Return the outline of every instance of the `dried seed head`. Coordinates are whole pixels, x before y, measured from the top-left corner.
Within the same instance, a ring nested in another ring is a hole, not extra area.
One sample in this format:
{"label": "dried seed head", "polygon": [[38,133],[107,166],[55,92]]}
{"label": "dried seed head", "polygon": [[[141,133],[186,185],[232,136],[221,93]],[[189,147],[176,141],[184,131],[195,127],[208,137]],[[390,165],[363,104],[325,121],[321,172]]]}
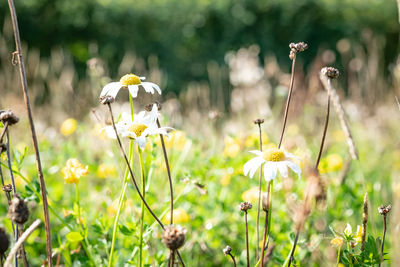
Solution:
{"label": "dried seed head", "polygon": [[154,103],[146,105],[145,108],[145,110],[149,112],[152,111],[153,105],[156,104],[158,109],[158,111],[160,111],[162,107],[160,103],[157,101],[154,102]]}
{"label": "dried seed head", "polygon": [[338,69],[331,67],[325,67],[321,69],[321,73],[331,79],[334,79],[338,78],[340,73],[339,73]]}
{"label": "dried seed head", "polygon": [[27,202],[21,198],[18,194],[16,194],[11,201],[9,208],[9,216],[12,222],[22,225],[23,224],[28,220],[29,216],[29,210],[27,204]]}
{"label": "dried seed head", "polygon": [[381,205],[378,209],[378,211],[381,215],[385,216],[389,213],[391,209],[391,205]]}
{"label": "dried seed head", "polygon": [[170,225],[165,227],[164,234],[162,240],[166,247],[174,251],[178,249],[184,244],[185,240],[185,235],[186,231],[183,227]]}
{"label": "dried seed head", "polygon": [[290,42],[289,47],[291,51],[290,50],[289,58],[293,60],[297,52],[301,52],[306,50],[308,47],[308,45],[307,44],[303,42],[298,42],[300,43],[291,43]]}
{"label": "dried seed head", "polygon": [[246,212],[248,212],[246,211],[252,208],[252,204],[249,202],[242,202],[240,205],[240,210]]}
{"label": "dried seed head", "polygon": [[232,248],[230,246],[226,246],[223,250],[224,254],[227,255],[231,254]]}
{"label": "dried seed head", "polygon": [[4,255],[8,248],[10,243],[10,241],[5,229],[2,226],[0,229],[0,257],[2,257]]}
{"label": "dried seed head", "polygon": [[260,119],[256,119],[252,122],[254,122],[254,124],[258,124],[259,125],[263,123],[264,123],[264,119],[258,118]]}
{"label": "dried seed head", "polygon": [[103,96],[99,98],[99,102],[104,105],[110,104],[114,102],[115,101],[114,97],[108,95],[104,95],[106,96]]}
{"label": "dried seed head", "polygon": [[6,144],[1,143],[0,146],[0,154],[6,151],[7,149],[7,148]]}
{"label": "dried seed head", "polygon": [[8,122],[9,126],[10,125],[16,124],[19,120],[19,118],[14,114],[12,110],[9,110],[5,111],[0,111],[0,120],[4,122]]}
{"label": "dried seed head", "polygon": [[3,189],[3,191],[8,193],[12,192],[13,188],[11,184],[7,184],[5,185],[4,185],[2,189]]}
{"label": "dried seed head", "polygon": [[311,170],[309,175],[307,179],[306,189],[306,195],[307,195],[311,198],[315,198],[317,204],[322,203],[326,200],[326,187],[320,175],[317,171],[313,170]]}

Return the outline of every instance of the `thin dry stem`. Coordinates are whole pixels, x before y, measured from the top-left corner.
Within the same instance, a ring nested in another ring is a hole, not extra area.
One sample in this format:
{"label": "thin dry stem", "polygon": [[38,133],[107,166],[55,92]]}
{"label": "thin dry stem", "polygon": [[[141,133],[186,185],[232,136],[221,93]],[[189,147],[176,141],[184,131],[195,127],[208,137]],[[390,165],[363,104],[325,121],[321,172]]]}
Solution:
{"label": "thin dry stem", "polygon": [[246,253],[247,263],[247,267],[251,266],[250,265],[249,249],[249,245],[248,228],[247,215],[247,211],[245,211],[245,223],[246,239]]}
{"label": "thin dry stem", "polygon": [[330,108],[330,97],[328,94],[328,99],[326,115],[324,129],[319,152],[316,163],[315,167],[315,171],[316,169],[318,172],[318,167],[322,154],[327,132],[329,122]]}
{"label": "thin dry stem", "polygon": [[[257,240],[257,245],[256,258],[258,262],[259,256],[259,222],[261,206],[261,197],[262,185],[261,180],[262,182],[262,168],[260,168],[259,175],[259,188],[258,197],[257,216],[256,228]],[[261,152],[262,150],[262,132],[261,125],[262,124],[258,123],[259,131],[259,148]]]}
{"label": "thin dry stem", "polygon": [[269,211],[270,201],[271,182],[270,180],[268,184],[267,195],[267,206],[266,204],[267,209],[265,211],[265,215],[266,215],[265,219],[264,228],[263,243],[261,253],[261,264],[260,266],[264,267],[264,257],[266,244],[267,238],[268,219],[269,214],[270,210]]}
{"label": "thin dry stem", "polygon": [[[162,146],[163,151],[164,159],[166,166],[168,177],[169,184],[170,190],[170,223],[172,226],[173,222],[173,214],[174,206],[173,191],[172,180],[168,158],[165,145],[164,138],[162,134],[160,134],[160,138]],[[156,120],[158,128],[162,128],[161,127],[158,117],[157,120]]]}
{"label": "thin dry stem", "polygon": [[38,219],[34,221],[20,237],[18,241],[16,242],[14,246],[11,250],[5,262],[4,267],[11,267],[12,265],[11,263],[13,258],[16,254],[21,246],[22,246],[24,242],[35,229],[39,226],[41,222],[40,219]]}
{"label": "thin dry stem", "polygon": [[295,68],[296,54],[295,52],[292,62],[291,78],[288,96],[287,95],[287,100],[285,110],[282,129],[278,146],[278,150],[280,148],[282,143],[284,134],[286,127],[287,120],[290,103],[293,89],[294,83],[294,74]]}
{"label": "thin dry stem", "polygon": [[20,37],[17,17],[15,8],[13,0],[8,0],[13,27],[15,42],[16,46],[16,50],[13,55],[17,57],[17,61],[19,68],[20,78],[23,91],[26,108],[28,115],[29,122],[36,160],[39,179],[43,205],[44,220],[46,235],[46,246],[47,258],[49,267],[53,267],[52,260],[51,233],[50,226],[50,221],[48,208],[48,204],[46,192],[46,187],[43,175],[41,163],[40,156],[36,134],[29,98],[28,91],[28,87],[24,63],[22,53]]}
{"label": "thin dry stem", "polygon": [[358,160],[358,154],[353,137],[352,136],[348,123],[345,117],[345,113],[342,105],[335,89],[332,85],[331,80],[331,79],[326,76],[322,71],[320,74],[320,79],[323,85],[331,99],[332,99],[334,107],[339,119],[341,126],[346,138],[346,140],[348,144],[350,154],[353,160]]}

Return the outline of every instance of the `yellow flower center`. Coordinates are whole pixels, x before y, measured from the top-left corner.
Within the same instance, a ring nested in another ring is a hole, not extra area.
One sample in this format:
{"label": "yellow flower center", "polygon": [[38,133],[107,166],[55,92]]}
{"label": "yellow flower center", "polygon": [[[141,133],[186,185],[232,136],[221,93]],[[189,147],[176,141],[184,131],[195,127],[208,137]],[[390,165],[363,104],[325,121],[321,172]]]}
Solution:
{"label": "yellow flower center", "polygon": [[285,159],[285,155],[283,151],[281,149],[273,148],[271,149],[269,149],[264,152],[264,158],[266,161],[270,161],[277,162],[282,161]]}
{"label": "yellow flower center", "polygon": [[144,124],[139,124],[135,123],[133,124],[128,127],[128,131],[135,133],[135,134],[137,137],[141,136],[141,135],[148,127]]}
{"label": "yellow flower center", "polygon": [[121,76],[120,82],[123,86],[136,85],[142,84],[141,83],[141,81],[139,77],[133,74],[127,74],[122,77]]}

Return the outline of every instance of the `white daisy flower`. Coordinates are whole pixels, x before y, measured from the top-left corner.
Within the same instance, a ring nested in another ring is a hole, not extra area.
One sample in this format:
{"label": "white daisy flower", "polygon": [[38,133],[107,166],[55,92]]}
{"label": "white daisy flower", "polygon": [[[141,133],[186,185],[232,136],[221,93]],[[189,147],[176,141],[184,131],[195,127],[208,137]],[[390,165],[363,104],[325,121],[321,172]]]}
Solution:
{"label": "white daisy flower", "polygon": [[[155,103],[152,108],[151,112],[147,112],[143,111],[139,113],[134,115],[134,119],[132,122],[131,116],[125,113],[122,114],[122,118],[119,122],[115,124],[118,134],[123,137],[127,137],[133,139],[138,143],[139,147],[143,150],[146,145],[146,137],[152,135],[156,135],[160,134],[168,136],[167,131],[174,129],[169,127],[164,127],[158,128],[156,121],[158,116],[158,109]],[[108,126],[104,128],[104,129],[110,138],[116,139],[115,132],[113,126]]]}
{"label": "white daisy flower", "polygon": [[278,170],[283,177],[288,177],[288,167],[294,171],[300,179],[301,170],[297,163],[292,160],[299,159],[291,153],[285,152],[281,149],[276,148],[272,148],[265,151],[261,151],[255,150],[250,152],[258,156],[254,158],[245,163],[244,168],[244,173],[246,176],[249,175],[251,179],[259,167],[264,163],[264,178],[268,181],[275,179],[277,175]]}
{"label": "white daisy flower", "polygon": [[119,82],[111,82],[104,86],[100,95],[100,98],[106,96],[112,96],[114,99],[122,87],[123,88],[128,89],[132,97],[136,99],[139,89],[139,85],[143,87],[146,92],[153,94],[156,90],[161,95],[161,90],[158,85],[150,82],[142,82],[146,77],[140,77],[136,75],[132,74],[126,74],[121,78]]}

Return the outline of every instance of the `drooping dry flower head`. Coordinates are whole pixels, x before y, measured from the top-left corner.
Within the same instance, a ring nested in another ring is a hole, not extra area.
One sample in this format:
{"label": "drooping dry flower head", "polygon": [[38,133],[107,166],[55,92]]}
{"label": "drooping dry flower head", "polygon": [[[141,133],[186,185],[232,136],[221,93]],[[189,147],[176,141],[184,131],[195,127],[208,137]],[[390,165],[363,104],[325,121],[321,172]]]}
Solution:
{"label": "drooping dry flower head", "polygon": [[325,67],[321,69],[321,73],[331,79],[335,79],[339,77],[340,73],[338,69],[331,67]]}
{"label": "drooping dry flower head", "polygon": [[1,227],[0,230],[0,258],[3,257],[3,256],[7,250],[10,244],[10,241],[5,229],[6,228]]}
{"label": "drooping dry flower head", "polygon": [[104,105],[110,104],[114,102],[115,100],[116,99],[112,96],[106,95],[105,96],[101,96],[99,99],[99,102]]}
{"label": "drooping dry flower head", "polygon": [[252,204],[249,202],[242,202],[240,205],[240,210],[246,212],[248,212],[246,211],[252,208]]}
{"label": "drooping dry flower head", "polygon": [[180,248],[184,244],[185,240],[185,238],[186,230],[180,226],[179,226],[170,225],[165,227],[164,234],[162,238],[162,240],[166,247],[174,251]]}
{"label": "drooping dry flower head", "polygon": [[259,125],[263,123],[264,123],[264,119],[260,118],[257,118],[259,119],[255,119],[254,122],[253,120],[254,124],[258,124]]}
{"label": "drooping dry flower head", "polygon": [[14,114],[12,110],[9,110],[5,111],[0,111],[0,121],[3,121],[5,124],[7,121],[8,125],[12,125],[17,123],[19,120],[19,118]]}
{"label": "drooping dry flower head", "polygon": [[12,192],[13,188],[11,184],[7,184],[5,185],[4,185],[2,189],[3,189],[4,192],[8,193]]}
{"label": "drooping dry flower head", "polygon": [[153,105],[156,104],[157,106],[158,111],[160,111],[162,108],[161,102],[160,104],[158,101],[155,101],[154,103],[146,105],[145,108],[146,111],[151,112],[153,108]]}
{"label": "drooping dry flower head", "polygon": [[85,166],[76,159],[72,158],[67,161],[66,165],[62,170],[62,174],[64,178],[65,183],[70,184],[78,184],[80,180],[81,177],[85,176],[89,173],[88,168],[88,166]]}
{"label": "drooping dry flower head", "polygon": [[296,54],[296,53],[300,52],[305,51],[308,47],[307,43],[301,42],[297,43],[291,43],[290,42],[289,47],[291,51],[290,50],[289,58],[293,60]]}
{"label": "drooping dry flower head", "polygon": [[27,202],[21,198],[18,194],[15,194],[12,199],[10,204],[8,213],[11,220],[13,222],[16,224],[20,224],[21,225],[25,223],[28,220],[29,216],[29,210],[27,204]]}
{"label": "drooping dry flower head", "polygon": [[381,205],[378,209],[378,211],[381,215],[385,216],[389,213],[391,209],[391,205]]}
{"label": "drooping dry flower head", "polygon": [[230,246],[226,246],[223,250],[224,254],[227,255],[231,254],[232,248]]}

